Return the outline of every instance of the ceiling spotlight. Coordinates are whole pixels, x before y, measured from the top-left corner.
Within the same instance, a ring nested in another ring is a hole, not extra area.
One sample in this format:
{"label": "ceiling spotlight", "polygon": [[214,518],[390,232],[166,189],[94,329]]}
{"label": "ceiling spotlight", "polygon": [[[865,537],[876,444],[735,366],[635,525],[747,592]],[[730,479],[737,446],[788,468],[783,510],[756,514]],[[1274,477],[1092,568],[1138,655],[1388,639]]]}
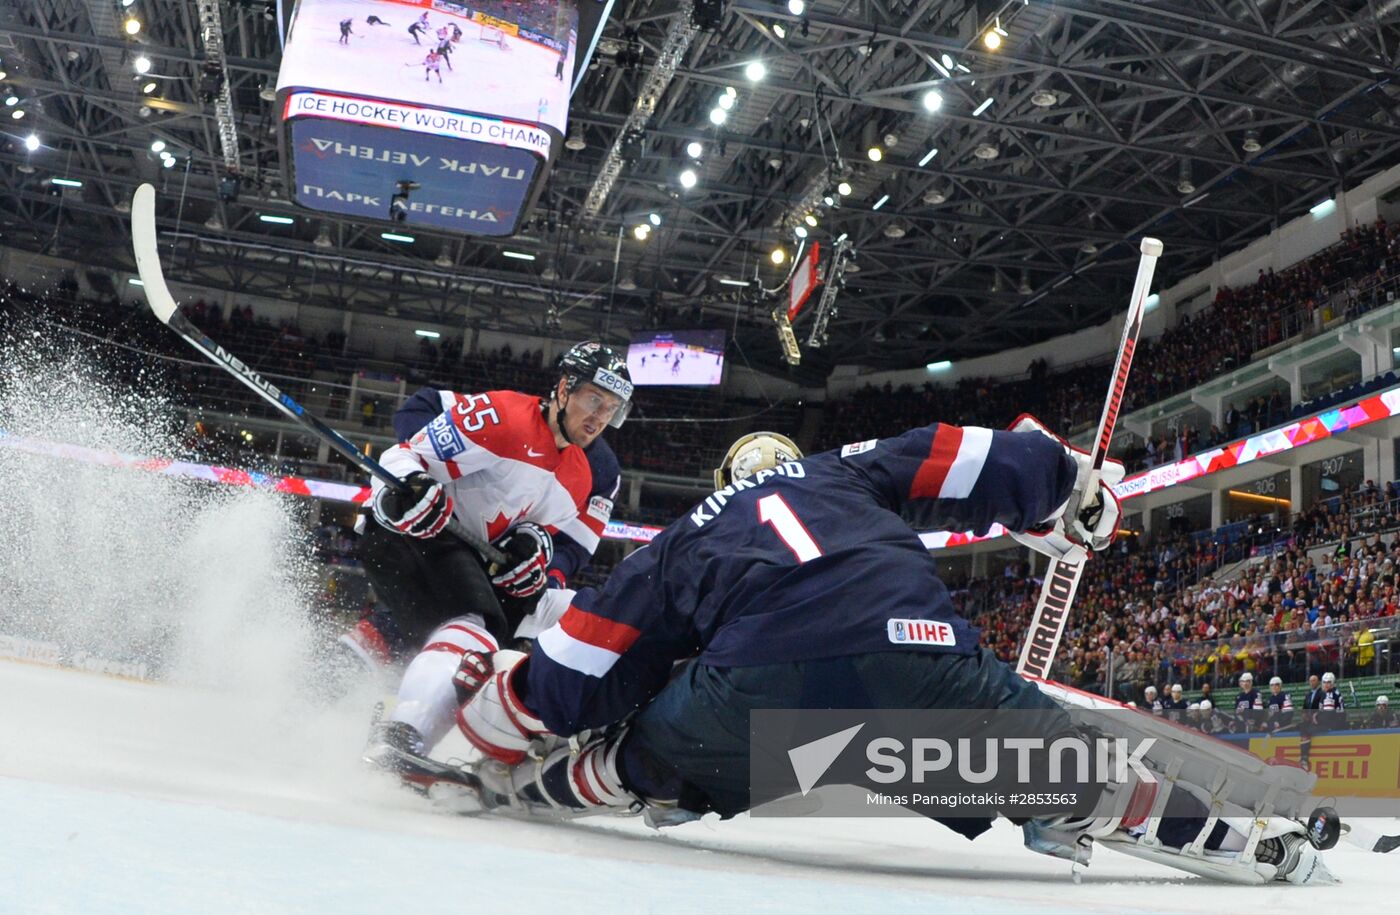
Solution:
{"label": "ceiling spotlight", "polygon": [[649,236],[651,226],[644,223],[634,227],[633,232],[635,238],[640,241],[645,241]]}
{"label": "ceiling spotlight", "polygon": [[945,53],[941,55],[941,62],[944,68],[950,71],[954,69],[955,63],[949,54]]}
{"label": "ceiling spotlight", "polygon": [[[205,227],[213,231],[221,231],[225,228],[219,213],[215,210],[204,223]],[[320,235],[313,243],[318,247],[330,247],[329,235],[325,234],[326,242],[323,246]]]}
{"label": "ceiling spotlight", "polygon": [[143,94],[149,95],[155,92],[157,88],[157,82],[151,81],[143,85],[141,90]]}
{"label": "ceiling spotlight", "polygon": [[140,21],[134,17],[125,19],[124,26],[125,33],[130,36],[136,36],[141,30],[142,26]]}
{"label": "ceiling spotlight", "polygon": [[684,169],[679,176],[679,181],[683,188],[688,189],[694,188],[698,181],[697,173],[692,169]]}
{"label": "ceiling spotlight", "polygon": [[652,226],[660,227],[662,219],[658,213],[649,213],[648,220]]}
{"label": "ceiling spotlight", "polygon": [[565,141],[565,147],[570,150],[575,151],[580,151],[586,148],[587,144],[580,128],[576,126]]}
{"label": "ceiling spotlight", "polygon": [[809,213],[804,216],[804,222],[811,227],[816,227],[818,224],[818,219],[815,214]]}
{"label": "ceiling spotlight", "polygon": [[891,132],[887,132],[883,137],[883,142],[885,147],[893,148],[898,145],[899,139],[898,134]]}
{"label": "ceiling spotlight", "polygon": [[898,239],[904,237],[907,231],[901,222],[896,221],[892,221],[884,227],[883,232],[884,236],[891,239]]}
{"label": "ceiling spotlight", "polygon": [[1176,187],[1177,191],[1183,195],[1188,195],[1194,193],[1196,188],[1191,176],[1191,168],[1189,160],[1183,159],[1180,164],[1178,185]]}
{"label": "ceiling spotlight", "polygon": [[843,196],[849,196],[852,192],[852,185],[847,181],[842,180],[838,185],[837,188],[838,193]]}
{"label": "ceiling spotlight", "polygon": [[721,94],[717,101],[717,104],[720,109],[727,111],[732,109],[735,103],[735,97],[725,93],[726,94]]}
{"label": "ceiling spotlight", "polygon": [[890,193],[883,193],[872,206],[872,210],[876,211],[883,207],[890,200]]}
{"label": "ceiling spotlight", "polygon": [[1254,130],[1249,130],[1245,134],[1242,146],[1243,151],[1251,154],[1259,152],[1262,148],[1259,138],[1258,132]]}
{"label": "ceiling spotlight", "polygon": [[0,69],[0,80],[5,80],[8,76],[7,71]]}
{"label": "ceiling spotlight", "polygon": [[807,238],[809,233],[808,232],[807,227],[800,225],[794,227],[794,234],[796,238],[801,239]]}
{"label": "ceiling spotlight", "polygon": [[836,205],[836,199],[832,195],[828,194],[823,197],[823,203],[825,206],[832,207]]}
{"label": "ceiling spotlight", "polygon": [[141,56],[136,58],[133,64],[134,68],[138,74],[146,74],[151,70],[152,64],[149,57]]}
{"label": "ceiling spotlight", "polygon": [[988,161],[998,158],[999,154],[999,149],[995,144],[987,142],[983,142],[974,149],[974,155],[976,158]]}
{"label": "ceiling spotlight", "polygon": [[172,155],[163,159],[163,168],[172,168],[176,163],[176,158]]}
{"label": "ceiling spotlight", "polygon": [[24,143],[25,149],[30,152],[37,151],[41,146],[40,138],[35,134],[32,133],[25,138]]}
{"label": "ceiling spotlight", "polygon": [[434,260],[434,265],[443,269],[448,269],[454,266],[453,258],[445,252],[441,252]]}
{"label": "ceiling spotlight", "polygon": [[1038,89],[1032,95],[1030,99],[1032,105],[1042,108],[1047,108],[1055,106],[1058,102],[1058,98],[1054,92],[1046,89]]}
{"label": "ceiling spotlight", "polygon": [[6,97],[4,101],[5,106],[12,107],[17,106],[20,100],[16,95],[11,94]]}
{"label": "ceiling spotlight", "polygon": [[930,112],[936,112],[940,110],[943,104],[944,99],[940,91],[936,89],[929,89],[923,96],[922,101],[924,109]]}
{"label": "ceiling spotlight", "polygon": [[329,249],[334,247],[334,243],[329,226],[323,223],[320,228],[313,242],[314,246],[321,249]]}
{"label": "ceiling spotlight", "polygon": [[745,66],[745,75],[748,80],[752,82],[757,82],[762,81],[765,77],[767,72],[766,67],[761,61],[752,61]]}
{"label": "ceiling spotlight", "polygon": [[994,97],[988,97],[975,108],[972,113],[972,116],[979,117],[989,109],[994,102]]}
{"label": "ceiling spotlight", "polygon": [[12,118],[16,120],[24,119],[25,115],[25,111],[22,109],[17,109],[12,112]]}
{"label": "ceiling spotlight", "polygon": [[737,97],[737,90],[732,86],[725,86],[724,93],[732,97]]}
{"label": "ceiling spotlight", "polygon": [[794,16],[801,16],[805,11],[805,4],[804,0],[788,0],[787,7],[790,13]]}
{"label": "ceiling spotlight", "polygon": [[166,143],[162,140],[158,139],[153,141],[150,148],[153,153],[162,153],[166,148]]}
{"label": "ceiling spotlight", "polygon": [[1002,43],[1002,36],[994,29],[989,29],[983,36],[983,42],[986,48],[993,51],[999,49]]}
{"label": "ceiling spotlight", "polygon": [[772,251],[770,255],[771,262],[776,265],[780,265],[784,263],[787,255],[785,250],[783,247],[779,246]]}
{"label": "ceiling spotlight", "polygon": [[882,148],[877,145],[872,145],[867,150],[867,156],[871,162],[880,162],[883,158],[884,154]]}
{"label": "ceiling spotlight", "polygon": [[697,141],[690,141],[686,147],[686,152],[689,157],[693,159],[699,159],[703,154],[703,145]]}
{"label": "ceiling spotlight", "polygon": [[618,283],[618,288],[627,291],[631,291],[637,289],[637,284],[635,278],[630,274],[625,274]]}
{"label": "ceiling spotlight", "polygon": [[947,196],[946,192],[939,188],[935,187],[925,192],[922,197],[922,201],[926,204],[933,205],[941,204],[947,200]]}
{"label": "ceiling spotlight", "polygon": [[709,120],[716,126],[722,126],[726,121],[728,116],[727,111],[720,107],[716,107],[709,112]]}
{"label": "ceiling spotlight", "polygon": [[1099,249],[1096,244],[1091,241],[1085,243],[1080,247],[1080,252],[1086,255],[1090,255],[1091,256],[1097,254]]}
{"label": "ceiling spotlight", "polygon": [[786,28],[780,23],[774,23],[772,26],[772,30],[779,39],[782,39],[786,37]]}

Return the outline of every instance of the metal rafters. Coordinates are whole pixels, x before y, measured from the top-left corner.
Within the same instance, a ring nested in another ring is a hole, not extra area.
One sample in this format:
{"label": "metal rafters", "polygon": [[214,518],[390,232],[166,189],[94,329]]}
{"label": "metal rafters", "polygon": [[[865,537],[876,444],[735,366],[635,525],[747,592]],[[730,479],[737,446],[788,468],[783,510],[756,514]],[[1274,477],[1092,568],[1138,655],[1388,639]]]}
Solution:
{"label": "metal rafters", "polygon": [[[765,255],[789,228],[780,224],[830,167],[834,151],[815,130],[819,112],[833,123],[856,190],[813,231],[824,243],[844,232],[858,243],[860,273],[850,274],[828,347],[806,358],[797,377],[819,380],[836,360],[885,367],[970,356],[1053,336],[1103,319],[1122,306],[1136,236],[1149,230],[1169,240],[1168,283],[1306,209],[1313,201],[1400,161],[1396,50],[1400,45],[1400,0],[1174,0],[1170,3],[1082,0],[1021,4],[809,0],[806,36],[780,0],[732,0],[718,30],[696,35],[684,57],[665,52],[677,22],[676,5],[665,0],[621,0],[570,115],[589,147],[561,155],[537,217],[516,240],[542,257],[534,266],[502,261],[499,242],[420,233],[414,249],[388,248],[366,227],[319,216],[273,234],[255,220],[257,209],[286,208],[271,106],[259,92],[276,78],[277,31],[256,3],[221,4],[226,105],[203,105],[197,76],[211,54],[193,3],[144,0],[145,28],[136,42],[119,33],[107,0],[38,0],[0,6],[5,67],[46,147],[36,155],[0,142],[0,224],[6,243],[69,255],[91,265],[126,266],[121,203],[140,180],[167,180],[166,233],[179,225],[177,269],[211,285],[373,312],[383,308],[538,332],[551,304],[563,315],[565,334],[687,320],[701,306],[707,323],[733,325],[751,362],[780,366],[765,306],[712,282],[720,275],[777,278]],[[617,172],[593,220],[578,219],[641,103],[649,110],[647,155]],[[650,60],[674,58],[674,73],[657,92],[610,60],[625,28],[635,30]],[[216,199],[227,135],[237,142],[247,185],[240,206]],[[689,140],[705,143],[700,188],[683,194],[674,180]],[[901,139],[878,166],[865,160],[859,141],[866,128]],[[712,128],[705,114],[727,84],[739,89],[739,103],[723,129]],[[665,221],[644,246],[625,234],[616,265],[618,232],[653,210]],[[978,31],[997,10],[1011,34],[997,55],[977,45]],[[161,91],[143,97],[130,68],[138,52],[152,59]],[[163,170],[148,150],[153,138],[188,156],[189,168]],[[85,189],[57,196],[43,179],[62,170],[84,179]],[[325,225],[346,260],[336,261],[311,243]],[[938,115],[923,112],[918,97],[936,86],[946,99]],[[742,67],[756,57],[769,65],[765,82],[748,84]],[[1175,189],[1183,160],[1197,190],[1185,197]],[[966,67],[945,78],[933,64],[944,54]],[[216,218],[233,244],[219,244],[204,222]],[[614,275],[636,277],[636,290],[611,289]],[[1258,136],[1259,152],[1242,150],[1247,130]],[[876,213],[869,205],[887,191],[892,201]],[[978,117],[972,110],[989,95],[996,102]],[[917,161],[933,146],[939,155],[922,168]]]}

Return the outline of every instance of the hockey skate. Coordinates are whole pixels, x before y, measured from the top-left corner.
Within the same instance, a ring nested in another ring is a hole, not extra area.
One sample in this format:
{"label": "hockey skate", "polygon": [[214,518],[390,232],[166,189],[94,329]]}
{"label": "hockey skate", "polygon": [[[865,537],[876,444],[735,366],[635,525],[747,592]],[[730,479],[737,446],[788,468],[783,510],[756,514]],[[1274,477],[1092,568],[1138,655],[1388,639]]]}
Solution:
{"label": "hockey skate", "polygon": [[[1321,852],[1334,846],[1344,829],[1333,810],[1316,809],[1312,791],[1317,777],[1302,768],[1270,765],[1258,757],[1150,715],[1136,714],[1113,702],[1048,681],[1037,681],[1039,688],[1065,708],[1113,712],[1095,718],[1096,726],[1112,736],[1140,740],[1148,736],[1156,742],[1142,756],[1143,765],[1156,776],[1156,784],[1131,780],[1109,788],[1097,816],[1035,820],[1024,828],[1026,847],[1085,865],[1094,844],[1212,879],[1249,885],[1281,881],[1297,884],[1339,883],[1322,861]],[[1127,804],[1112,802],[1127,797]]]}
{"label": "hockey skate", "polygon": [[403,722],[374,722],[362,759],[370,767],[397,775],[404,786],[429,799],[434,807],[448,812],[466,815],[480,813],[500,805],[501,800],[490,796],[481,779],[465,765],[437,761],[425,755],[422,738],[414,727]]}

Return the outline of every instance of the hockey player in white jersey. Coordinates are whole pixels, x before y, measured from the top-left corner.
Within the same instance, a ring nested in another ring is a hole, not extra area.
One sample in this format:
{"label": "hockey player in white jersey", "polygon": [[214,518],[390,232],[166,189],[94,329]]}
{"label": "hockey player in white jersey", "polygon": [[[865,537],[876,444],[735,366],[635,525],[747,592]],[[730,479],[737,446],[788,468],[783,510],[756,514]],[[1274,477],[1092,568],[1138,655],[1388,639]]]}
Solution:
{"label": "hockey player in white jersey", "polygon": [[[363,620],[343,641],[371,666],[412,657],[399,686],[398,701],[390,720],[375,727],[366,758],[389,769],[402,770],[401,755],[432,748],[451,727],[457,704],[451,681],[459,659],[466,650],[493,650],[507,642],[550,584],[561,585],[596,551],[618,487],[617,461],[599,436],[607,426],[620,427],[628,411],[633,391],[624,360],[603,344],[586,341],[562,356],[558,381],[547,399],[510,390],[472,394],[427,390],[418,393],[396,416],[396,423],[406,414],[422,427],[383,455],[383,466],[405,479],[410,495],[374,483],[370,506],[373,522],[363,523],[359,556],[383,605]],[[495,545],[509,559],[503,567],[488,568],[476,551],[443,530],[454,516],[472,534]]]}

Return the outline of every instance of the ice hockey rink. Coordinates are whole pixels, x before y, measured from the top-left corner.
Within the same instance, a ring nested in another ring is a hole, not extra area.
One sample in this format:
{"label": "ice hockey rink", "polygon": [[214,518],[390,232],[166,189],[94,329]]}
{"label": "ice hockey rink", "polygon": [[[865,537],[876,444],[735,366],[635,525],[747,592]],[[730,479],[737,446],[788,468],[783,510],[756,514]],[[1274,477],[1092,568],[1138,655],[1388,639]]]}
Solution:
{"label": "ice hockey rink", "polygon": [[1390,860],[1344,844],[1328,854],[1328,865],[1345,883],[1329,887],[1235,887],[1200,880],[1100,849],[1077,885],[1067,864],[1024,851],[1018,830],[1004,823],[974,843],[920,819],[791,819],[704,821],[657,834],[635,820],[600,820],[568,826],[431,812],[420,799],[360,770],[355,761],[365,721],[351,708],[315,714],[313,727],[291,727],[296,709],[272,717],[240,691],[172,686],[13,661],[0,661],[0,810],[0,913],[356,913],[511,910],[518,906],[562,912],[873,911],[1194,912],[1336,910],[1374,902],[1394,887]]}

